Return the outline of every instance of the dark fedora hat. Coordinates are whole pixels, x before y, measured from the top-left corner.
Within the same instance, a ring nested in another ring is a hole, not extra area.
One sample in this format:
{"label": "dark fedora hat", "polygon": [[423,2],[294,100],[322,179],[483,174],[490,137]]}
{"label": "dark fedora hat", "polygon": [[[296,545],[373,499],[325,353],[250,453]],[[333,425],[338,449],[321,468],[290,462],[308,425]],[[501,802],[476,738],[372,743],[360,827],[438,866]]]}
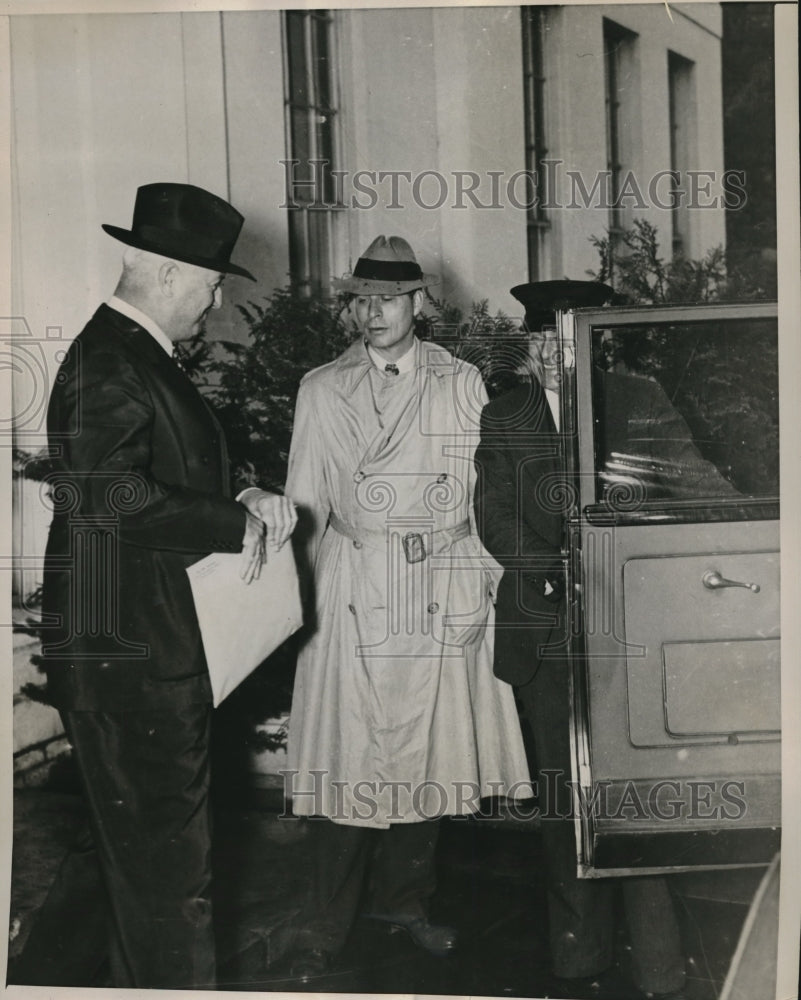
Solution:
{"label": "dark fedora hat", "polygon": [[227,202],[213,194],[193,185],[177,183],[155,183],[138,187],[131,230],[104,224],[102,229],[113,237],[130,246],[221,273],[241,275],[255,281],[254,275],[229,260],[244,221],[243,216]]}
{"label": "dark fedora hat", "polygon": [[333,281],[334,290],[355,294],[397,295],[440,283],[437,276],[423,273],[410,244],[403,237],[381,235],[374,240],[359,259],[351,274]]}
{"label": "dark fedora hat", "polygon": [[524,306],[527,325],[531,331],[545,323],[553,322],[554,313],[558,310],[602,306],[616,295],[611,287],[600,282],[563,279],[547,281],[523,283],[510,289],[510,293]]}

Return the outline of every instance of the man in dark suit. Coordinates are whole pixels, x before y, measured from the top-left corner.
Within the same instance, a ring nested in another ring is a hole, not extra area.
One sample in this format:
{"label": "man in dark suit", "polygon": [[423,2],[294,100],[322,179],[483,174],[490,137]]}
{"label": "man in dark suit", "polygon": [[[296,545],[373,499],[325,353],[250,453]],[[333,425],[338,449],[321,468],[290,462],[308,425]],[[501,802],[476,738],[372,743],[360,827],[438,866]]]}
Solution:
{"label": "man in dark suit", "polygon": [[557,281],[521,285],[510,291],[526,307],[526,325],[533,336],[535,374],[518,387],[488,403],[481,416],[481,440],[476,452],[477,480],[475,499],[478,532],[485,546],[505,569],[497,594],[494,669],[497,676],[514,685],[533,735],[542,813],[542,840],[548,872],[548,908],[551,958],[554,973],[562,982],[565,997],[606,997],[602,975],[614,964],[614,892],[617,884],[622,886],[632,948],[632,965],[637,984],[646,994],[679,997],[685,974],[677,924],[666,884],[662,878],[583,880],[578,878],[572,817],[569,671],[565,658],[553,654],[564,642],[566,628],[561,550],[564,496],[561,487],[558,432],[560,392],[554,340],[541,333],[543,326],[555,324],[555,308],[604,305],[613,291],[601,283]]}
{"label": "man in dark suit", "polygon": [[279,548],[294,528],[295,510],[287,499],[249,488],[238,500],[231,499],[223,431],[194,385],[173,358],[173,345],[200,332],[209,310],[220,307],[225,274],[253,275],[229,260],[244,218],[224,200],[190,184],[150,184],[138,190],[131,231],[104,225],[109,234],[126,244],[122,274],[113,297],[101,306],[71,346],[57,374],[48,411],[48,434],[56,471],[50,481],[54,512],[45,559],[43,656],[50,693],[61,714],[87,799],[91,833],[65,860],[13,976],[15,982],[85,986],[108,949],[112,984],[121,987],[214,987],[215,967],[210,890],[209,742],[212,704],[210,682],[186,568],[210,552],[242,552],[242,578],[249,583],[261,570],[266,540]]}

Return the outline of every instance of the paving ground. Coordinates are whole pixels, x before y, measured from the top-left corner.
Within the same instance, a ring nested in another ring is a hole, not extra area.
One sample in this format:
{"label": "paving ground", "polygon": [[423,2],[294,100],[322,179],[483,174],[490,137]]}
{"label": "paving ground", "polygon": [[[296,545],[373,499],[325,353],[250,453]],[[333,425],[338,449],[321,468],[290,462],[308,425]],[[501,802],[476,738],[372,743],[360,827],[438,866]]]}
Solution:
{"label": "paving ground", "polygon": [[[439,888],[432,917],[455,925],[460,930],[460,949],[446,960],[421,953],[401,934],[391,934],[383,926],[364,920],[358,921],[332,974],[308,985],[314,992],[450,994],[543,997],[559,995],[548,968],[544,875],[538,832],[533,828],[458,820],[444,822],[439,849]],[[288,976],[288,950],[297,927],[296,917],[310,868],[308,822],[280,816],[278,798],[251,795],[234,807],[229,804],[217,817],[216,918],[221,986],[231,990],[283,991],[300,989]],[[688,964],[688,997],[692,1000],[717,999],[761,871],[679,875],[672,878]],[[39,904],[83,814],[79,796],[57,786],[15,792],[10,955],[19,953]],[[635,995],[625,984],[626,938],[619,933],[620,967],[613,1000],[627,1000]]]}

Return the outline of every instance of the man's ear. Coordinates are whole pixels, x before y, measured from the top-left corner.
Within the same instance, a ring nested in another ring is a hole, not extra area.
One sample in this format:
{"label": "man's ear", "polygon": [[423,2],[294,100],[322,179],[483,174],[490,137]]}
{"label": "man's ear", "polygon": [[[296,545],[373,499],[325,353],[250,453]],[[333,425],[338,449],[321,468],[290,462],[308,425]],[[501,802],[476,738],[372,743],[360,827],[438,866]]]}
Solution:
{"label": "man's ear", "polygon": [[425,294],[423,289],[416,289],[413,294],[413,313],[416,318],[421,312],[424,304]]}
{"label": "man's ear", "polygon": [[175,286],[178,276],[179,268],[177,262],[170,260],[166,260],[160,265],[158,273],[159,286],[165,296],[172,297],[175,293]]}

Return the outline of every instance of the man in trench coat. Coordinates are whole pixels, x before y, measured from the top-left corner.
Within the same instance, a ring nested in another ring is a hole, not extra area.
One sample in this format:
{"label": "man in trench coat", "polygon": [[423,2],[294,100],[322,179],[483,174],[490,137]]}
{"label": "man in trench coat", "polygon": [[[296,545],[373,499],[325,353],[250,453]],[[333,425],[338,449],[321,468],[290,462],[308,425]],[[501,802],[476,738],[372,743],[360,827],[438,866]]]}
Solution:
{"label": "man in trench coat", "polygon": [[88,986],[104,961],[110,957],[112,985],[119,987],[214,988],[215,960],[210,891],[209,741],[212,703],[210,682],[186,568],[210,552],[242,552],[242,576],[248,583],[261,568],[266,524],[269,540],[282,545],[294,526],[295,514],[287,499],[250,488],[239,502],[230,497],[226,448],[222,429],[198,391],[173,358],[173,345],[199,332],[209,311],[220,306],[225,275],[253,276],[229,260],[244,219],[229,203],[193,185],[157,182],[138,189],[131,230],[104,225],[107,233],[126,245],[122,274],[113,296],[100,307],[70,347],[56,377],[48,411],[48,435],[56,471],[49,478],[54,511],[45,558],[43,656],[51,699],[60,711],[82,782],[91,828],[64,861],[11,978],[25,984]]}
{"label": "man in trench coat", "polygon": [[413,324],[433,277],[423,274],[408,243],[399,237],[377,237],[339,288],[352,295],[351,310],[361,335],[337,360],[307,374],[299,388],[286,491],[298,508],[298,555],[312,582],[307,619],[313,622],[299,656],[289,731],[287,782],[295,814],[327,818],[315,826],[319,852],[313,889],[292,971],[303,982],[326,971],[342,945],[356,914],[364,876],[372,856],[370,915],[407,931],[418,946],[439,955],[456,947],[455,931],[428,922],[428,902],[435,888],[434,857],[439,817],[475,812],[483,795],[530,795],[524,749],[512,690],[492,676],[492,599],[499,569],[476,537],[473,521],[474,453],[485,391],[478,371],[437,345],[415,339]]}

